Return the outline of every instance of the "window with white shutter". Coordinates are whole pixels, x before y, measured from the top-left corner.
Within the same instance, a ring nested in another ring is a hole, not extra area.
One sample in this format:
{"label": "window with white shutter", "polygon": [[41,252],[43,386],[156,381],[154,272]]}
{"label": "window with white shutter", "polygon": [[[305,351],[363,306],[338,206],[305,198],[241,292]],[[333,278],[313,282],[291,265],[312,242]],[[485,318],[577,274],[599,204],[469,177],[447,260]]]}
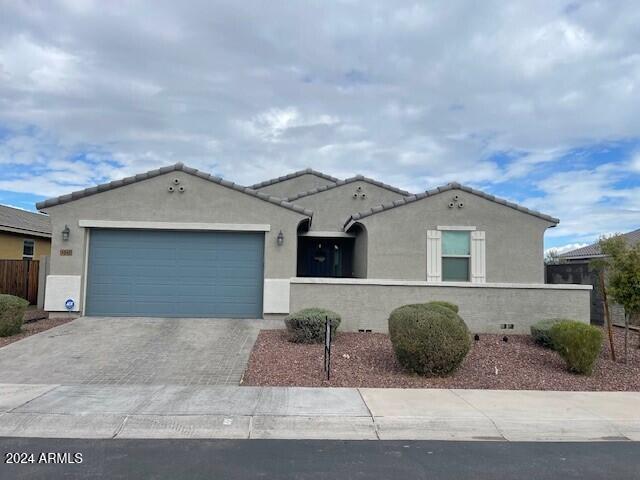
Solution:
{"label": "window with white shutter", "polygon": [[427,230],[427,282],[441,282],[441,232],[437,230]]}
{"label": "window with white shutter", "polygon": [[485,246],[485,231],[475,231],[475,227],[450,226],[444,227],[439,227],[435,230],[427,230],[427,282],[435,283],[444,281],[482,283],[486,283]]}
{"label": "window with white shutter", "polygon": [[486,283],[485,249],[485,231],[471,231],[471,283]]}

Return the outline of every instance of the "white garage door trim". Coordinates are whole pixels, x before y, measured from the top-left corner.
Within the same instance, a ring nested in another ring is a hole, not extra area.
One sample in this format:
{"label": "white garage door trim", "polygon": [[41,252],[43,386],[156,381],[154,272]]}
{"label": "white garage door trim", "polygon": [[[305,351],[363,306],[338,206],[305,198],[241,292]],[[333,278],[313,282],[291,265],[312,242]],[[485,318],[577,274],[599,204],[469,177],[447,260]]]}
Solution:
{"label": "white garage door trim", "polygon": [[215,223],[179,222],[163,222],[141,221],[124,221],[92,220],[82,219],[78,221],[78,227],[93,228],[132,229],[184,230],[223,231],[269,232],[272,226],[268,224],[237,224]]}
{"label": "white garage door trim", "polygon": [[[100,229],[86,228],[86,256],[84,272],[82,298],[82,311],[84,315],[88,314],[87,309],[87,299],[89,291],[88,285],[89,281],[89,271],[91,252],[91,244],[90,237],[99,230],[107,232],[110,230],[114,232],[121,229],[106,228]],[[264,273],[264,264],[266,251],[264,247],[265,235],[259,235],[255,238],[261,238],[262,251],[261,264],[260,268],[263,272],[261,279],[262,286],[260,299],[261,307],[256,313],[259,317],[254,317],[248,314],[247,318],[262,318],[265,312],[264,305],[265,282]],[[160,229],[134,229],[128,228],[132,232],[136,230],[140,232],[158,232],[163,231],[167,233],[172,232],[175,234],[183,233],[188,234],[198,233],[193,230],[201,230],[199,229],[170,229],[166,228]],[[240,231],[217,231],[211,231],[205,233],[217,233],[224,234],[243,233],[255,235],[261,233],[265,233],[264,230]],[[130,315],[119,313],[109,313],[109,315],[118,316],[146,316],[148,313],[133,313]],[[170,313],[163,312],[150,314],[152,316],[177,316]],[[185,312],[185,317],[198,316],[208,317],[208,315],[202,315],[198,313]],[[222,318],[226,318],[227,315],[220,315],[212,310],[211,317]],[[237,316],[235,312],[229,312],[228,316],[232,318],[244,318],[244,316]],[[102,315],[107,313],[94,313],[92,314]],[[199,232],[204,234],[205,232]]]}

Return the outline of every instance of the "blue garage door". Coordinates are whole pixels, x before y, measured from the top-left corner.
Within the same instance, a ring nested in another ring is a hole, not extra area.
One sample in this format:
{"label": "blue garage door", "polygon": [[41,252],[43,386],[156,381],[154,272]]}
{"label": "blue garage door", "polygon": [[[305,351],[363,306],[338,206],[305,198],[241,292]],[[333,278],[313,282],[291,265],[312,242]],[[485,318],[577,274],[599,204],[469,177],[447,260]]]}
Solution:
{"label": "blue garage door", "polygon": [[90,240],[86,304],[86,315],[117,316],[209,317],[262,318],[264,233],[158,231],[140,230],[106,230],[96,229],[91,231]]}

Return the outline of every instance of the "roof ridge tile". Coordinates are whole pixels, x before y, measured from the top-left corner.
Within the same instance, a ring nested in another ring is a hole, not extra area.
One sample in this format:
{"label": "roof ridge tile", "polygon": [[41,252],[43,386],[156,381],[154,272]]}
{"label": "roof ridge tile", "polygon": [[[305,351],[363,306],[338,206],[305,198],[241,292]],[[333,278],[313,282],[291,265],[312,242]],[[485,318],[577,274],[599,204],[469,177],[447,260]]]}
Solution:
{"label": "roof ridge tile", "polygon": [[274,178],[254,184],[248,187],[255,190],[278,183],[295,178],[307,174],[312,174],[319,177],[330,181],[335,183],[341,180],[337,178],[323,173],[310,168],[307,168],[290,173],[286,175]]}
{"label": "roof ridge tile", "polygon": [[141,181],[174,171],[181,171],[199,177],[217,184],[291,210],[312,217],[313,213],[311,210],[295,205],[289,202],[282,202],[281,199],[258,192],[248,187],[241,186],[232,182],[187,166],[180,162],[173,165],[149,171],[145,173],[138,174],[91,187],[60,196],[44,200],[36,204],[37,209],[41,209],[70,202],[82,198],[131,184],[136,182]]}
{"label": "roof ridge tile", "polygon": [[411,193],[388,184],[358,174],[343,180],[339,180],[332,185],[326,185],[314,188],[304,192],[300,192],[294,195],[287,197],[287,200],[292,201],[338,187],[357,181],[363,181],[385,189],[390,190],[396,193],[406,196],[412,195]]}
{"label": "roof ridge tile", "polygon": [[390,205],[386,204],[382,204],[365,211],[356,213],[350,216],[343,224],[343,229],[352,221],[358,220],[377,213],[406,205],[437,194],[446,192],[455,189],[464,191],[516,210],[548,221],[556,224],[559,223],[559,219],[528,208],[484,192],[472,188],[457,182],[452,182],[418,194],[410,195],[395,201]]}

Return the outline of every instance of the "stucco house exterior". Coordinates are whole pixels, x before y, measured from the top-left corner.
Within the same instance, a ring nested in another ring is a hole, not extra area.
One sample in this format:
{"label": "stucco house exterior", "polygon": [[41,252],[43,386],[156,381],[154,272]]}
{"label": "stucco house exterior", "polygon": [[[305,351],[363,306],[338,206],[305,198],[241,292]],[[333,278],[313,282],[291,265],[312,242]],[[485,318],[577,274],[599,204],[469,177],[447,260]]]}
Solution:
{"label": "stucco house exterior", "polygon": [[0,205],[0,260],[38,260],[40,256],[50,255],[51,228],[48,216],[42,214],[27,211],[5,205]]}
{"label": "stucco house exterior", "polygon": [[399,305],[438,299],[454,301],[472,330],[480,332],[525,331],[531,323],[543,318],[566,317],[589,322],[589,286],[544,284],[543,243],[545,230],[556,225],[559,220],[456,183],[418,194],[414,194],[360,175],[343,180],[309,169],[247,187],[178,164],[40,202],[36,207],[51,217],[53,238],[50,275],[47,280],[45,308],[54,314],[87,315],[266,318],[283,316],[292,311],[311,306],[331,308],[342,315],[344,330],[385,331],[388,313]]}

